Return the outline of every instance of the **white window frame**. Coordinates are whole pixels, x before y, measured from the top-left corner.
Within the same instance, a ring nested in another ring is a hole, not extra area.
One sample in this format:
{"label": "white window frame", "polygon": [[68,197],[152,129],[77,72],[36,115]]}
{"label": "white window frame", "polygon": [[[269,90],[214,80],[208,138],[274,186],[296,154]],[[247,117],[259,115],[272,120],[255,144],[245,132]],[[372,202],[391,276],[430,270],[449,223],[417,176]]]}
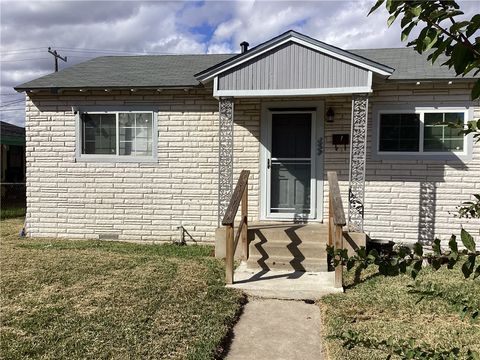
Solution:
{"label": "white window frame", "polygon": [[[103,110],[97,107],[90,107],[92,108],[74,109],[73,110],[76,114],[76,161],[83,162],[158,162],[158,137],[157,112],[151,109],[139,108],[123,108],[107,109]],[[119,121],[119,113],[139,113],[152,114],[152,155],[146,156],[124,155],[119,154],[120,150]],[[82,154],[83,144],[83,139],[82,114],[87,114],[116,114],[116,137],[115,141],[116,145],[116,155],[102,154]]]}
{"label": "white window frame", "polygon": [[[467,160],[471,160],[472,156],[473,143],[471,135],[464,136],[463,150],[459,151],[424,151],[424,134],[425,130],[424,117],[424,113],[464,113],[464,124],[473,119],[473,109],[465,106],[449,106],[443,107],[429,106],[405,107],[392,105],[387,107],[373,107],[373,113],[374,119],[372,135],[372,159],[377,160]],[[382,114],[406,114],[413,113],[419,115],[420,126],[419,131],[419,151],[380,151],[380,118]]]}

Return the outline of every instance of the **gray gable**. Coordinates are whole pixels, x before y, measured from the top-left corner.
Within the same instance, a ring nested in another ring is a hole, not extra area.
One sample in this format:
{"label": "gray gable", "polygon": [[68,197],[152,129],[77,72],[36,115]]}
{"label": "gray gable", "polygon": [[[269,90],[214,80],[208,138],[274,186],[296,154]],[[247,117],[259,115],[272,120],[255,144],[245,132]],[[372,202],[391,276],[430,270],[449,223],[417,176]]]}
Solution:
{"label": "gray gable", "polygon": [[290,89],[314,89],[341,88],[350,89],[354,87],[369,87],[369,80],[368,70],[359,67],[294,42],[287,42],[228,70],[224,71],[218,75],[218,90],[223,91],[243,90],[248,91]]}

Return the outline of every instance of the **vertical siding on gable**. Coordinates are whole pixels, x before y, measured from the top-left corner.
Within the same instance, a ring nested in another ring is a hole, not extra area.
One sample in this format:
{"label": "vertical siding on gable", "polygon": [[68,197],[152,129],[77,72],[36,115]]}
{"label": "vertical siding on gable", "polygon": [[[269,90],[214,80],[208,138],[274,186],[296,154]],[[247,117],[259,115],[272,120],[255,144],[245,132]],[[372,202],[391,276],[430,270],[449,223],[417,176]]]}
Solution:
{"label": "vertical siding on gable", "polygon": [[291,89],[328,88],[359,87],[368,86],[368,71],[329,56],[294,43],[287,43],[229,71],[219,76],[218,85],[220,90],[258,90]]}

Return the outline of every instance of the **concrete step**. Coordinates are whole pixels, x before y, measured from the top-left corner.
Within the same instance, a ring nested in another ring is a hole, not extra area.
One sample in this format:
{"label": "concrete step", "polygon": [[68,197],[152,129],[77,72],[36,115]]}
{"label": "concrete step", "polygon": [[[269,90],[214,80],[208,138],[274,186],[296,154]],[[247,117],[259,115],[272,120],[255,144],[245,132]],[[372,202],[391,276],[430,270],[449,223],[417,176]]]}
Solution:
{"label": "concrete step", "polygon": [[264,256],[267,255],[271,257],[278,256],[289,257],[303,257],[307,258],[326,257],[326,242],[303,242],[297,243],[281,241],[262,241],[256,240],[251,242],[249,247],[250,255],[260,255]]}
{"label": "concrete step", "polygon": [[328,271],[328,265],[326,256],[324,257],[310,257],[306,258],[304,257],[282,256],[269,256],[267,257],[259,255],[252,255],[252,253],[246,263],[248,269],[278,270],[293,271],[306,271],[319,272]]}
{"label": "concrete step", "polygon": [[316,300],[327,294],[342,292],[344,288],[334,288],[334,272],[297,272],[277,270],[272,271],[268,271],[260,269],[253,270],[248,268],[246,263],[242,262],[235,272],[233,285],[226,286],[239,289],[251,296],[268,298],[302,300]]}
{"label": "concrete step", "polygon": [[258,240],[263,242],[270,241],[280,242],[281,241],[289,243],[326,243],[328,236],[328,228],[323,224],[302,224],[275,223],[271,224],[263,224],[260,226],[252,225],[249,229],[249,239],[254,241]]}

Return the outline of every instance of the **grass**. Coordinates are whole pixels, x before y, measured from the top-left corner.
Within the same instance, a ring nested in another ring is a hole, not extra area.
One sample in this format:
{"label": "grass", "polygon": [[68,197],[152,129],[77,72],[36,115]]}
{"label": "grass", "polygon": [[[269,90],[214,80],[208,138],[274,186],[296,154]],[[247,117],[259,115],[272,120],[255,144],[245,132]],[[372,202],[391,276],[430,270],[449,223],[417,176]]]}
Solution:
{"label": "grass", "polygon": [[323,317],[327,347],[331,359],[385,359],[388,354],[387,350],[380,350],[366,344],[349,349],[344,346],[346,333],[352,331],[361,334],[362,339],[369,339],[377,342],[391,338],[394,344],[399,344],[414,337],[416,346],[437,351],[459,348],[460,352],[457,358],[463,358],[469,349],[480,353],[480,320],[472,321],[470,315],[462,319],[458,303],[463,299],[467,299],[470,306],[480,309],[480,279],[464,279],[459,267],[451,270],[443,268],[436,272],[430,269],[424,269],[417,278],[416,287],[426,290],[431,289],[432,283],[437,290],[434,296],[429,296],[418,302],[422,295],[411,291],[415,281],[407,275],[393,277],[375,276],[376,269],[372,268],[366,270],[362,284],[353,285],[353,271],[346,274],[346,283],[350,287],[345,293],[326,296],[319,303]]}
{"label": "grass", "polygon": [[2,206],[0,210],[0,219],[7,219],[20,217],[25,216],[25,207],[8,207]]}
{"label": "grass", "polygon": [[207,246],[143,245],[100,241],[36,240],[19,238],[17,234],[23,219],[11,219],[1,221],[0,261],[1,267],[0,281],[1,295],[0,353],[2,358],[11,359],[212,359],[220,353],[223,340],[235,321],[243,300],[242,294],[224,287],[224,268],[221,262],[210,256],[212,248]]}

